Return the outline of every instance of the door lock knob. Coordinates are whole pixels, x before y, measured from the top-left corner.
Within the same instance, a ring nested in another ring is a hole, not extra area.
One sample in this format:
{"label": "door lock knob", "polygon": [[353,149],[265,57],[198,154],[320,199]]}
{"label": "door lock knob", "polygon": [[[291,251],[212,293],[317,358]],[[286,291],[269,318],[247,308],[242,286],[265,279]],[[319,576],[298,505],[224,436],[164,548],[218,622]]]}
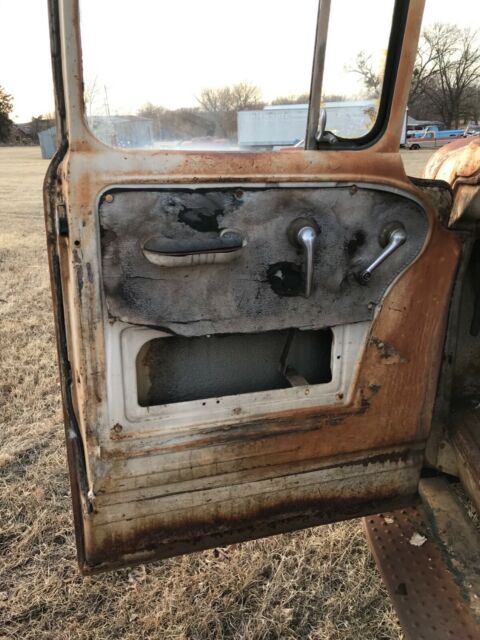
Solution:
{"label": "door lock knob", "polygon": [[304,257],[304,276],[305,286],[304,293],[305,297],[309,297],[311,293],[313,281],[315,243],[320,233],[320,229],[317,223],[312,218],[298,218],[292,222],[288,230],[288,236],[292,245],[302,249]]}

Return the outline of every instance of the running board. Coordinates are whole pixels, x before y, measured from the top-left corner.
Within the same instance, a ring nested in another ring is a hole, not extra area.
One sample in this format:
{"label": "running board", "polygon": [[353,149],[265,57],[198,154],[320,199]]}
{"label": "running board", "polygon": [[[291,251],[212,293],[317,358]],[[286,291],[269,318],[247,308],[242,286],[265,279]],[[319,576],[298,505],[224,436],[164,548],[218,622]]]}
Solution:
{"label": "running board", "polygon": [[406,640],[480,640],[480,533],[453,492],[450,483],[442,477],[421,480],[419,490],[422,501],[419,505],[370,517],[363,519],[367,537],[378,567],[404,630]]}

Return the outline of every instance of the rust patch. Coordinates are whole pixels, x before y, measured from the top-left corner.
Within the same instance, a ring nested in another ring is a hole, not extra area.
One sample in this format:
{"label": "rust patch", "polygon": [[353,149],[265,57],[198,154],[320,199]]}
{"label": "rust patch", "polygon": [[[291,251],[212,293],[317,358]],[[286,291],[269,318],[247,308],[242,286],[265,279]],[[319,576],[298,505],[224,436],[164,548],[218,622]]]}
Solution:
{"label": "rust patch", "polygon": [[409,177],[411,181],[426,194],[431,201],[435,209],[438,218],[443,225],[447,226],[448,224],[452,209],[453,199],[453,192],[450,186],[447,182],[440,180],[431,180],[413,177]]}
{"label": "rust patch", "polygon": [[114,440],[118,440],[122,439],[123,426],[119,423],[117,423],[111,428],[110,435],[111,439]]}
{"label": "rust patch", "polygon": [[[387,364],[391,364],[406,363],[407,359],[401,356],[395,347],[390,343],[383,341],[375,337],[371,337],[370,343],[375,346],[379,350],[381,358],[388,361]],[[369,385],[369,389],[370,387],[373,391],[374,385]]]}

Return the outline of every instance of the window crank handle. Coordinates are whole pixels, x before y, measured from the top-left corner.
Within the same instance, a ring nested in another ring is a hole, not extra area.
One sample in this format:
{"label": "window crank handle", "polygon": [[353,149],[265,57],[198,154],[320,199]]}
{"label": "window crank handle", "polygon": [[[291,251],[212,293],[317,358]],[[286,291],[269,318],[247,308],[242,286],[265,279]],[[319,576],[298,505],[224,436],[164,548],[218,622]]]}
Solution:
{"label": "window crank handle", "polygon": [[287,233],[290,243],[297,248],[301,248],[304,258],[303,276],[305,285],[304,292],[304,297],[310,297],[313,285],[314,259],[315,247],[317,239],[321,232],[320,228],[313,218],[301,217],[293,221],[290,225]]}
{"label": "window crank handle", "polygon": [[382,252],[377,256],[370,265],[359,273],[358,278],[363,285],[369,282],[373,272],[381,264],[402,245],[404,244],[407,238],[406,232],[404,226],[398,222],[394,222],[383,229],[380,235],[380,243],[384,248]]}
{"label": "window crank handle", "polygon": [[312,289],[314,265],[314,251],[315,241],[317,237],[317,234],[315,230],[312,226],[305,226],[300,229],[297,236],[299,244],[302,246],[304,253],[305,292],[304,293],[305,297],[309,297]]}

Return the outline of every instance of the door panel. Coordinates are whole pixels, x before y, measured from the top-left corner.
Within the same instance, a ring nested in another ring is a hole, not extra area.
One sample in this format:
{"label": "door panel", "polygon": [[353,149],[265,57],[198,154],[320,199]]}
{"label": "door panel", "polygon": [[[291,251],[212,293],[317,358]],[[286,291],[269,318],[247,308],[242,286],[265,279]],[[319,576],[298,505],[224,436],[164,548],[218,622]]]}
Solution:
{"label": "door panel", "polygon": [[[434,402],[451,287],[459,256],[459,239],[443,227],[431,202],[405,175],[398,151],[423,2],[411,0],[404,41],[384,132],[372,147],[356,151],[278,151],[254,153],[111,149],[94,138],[83,117],[78,10],[75,0],[51,0],[55,65],[62,50],[62,68],[55,68],[63,142],[47,177],[46,218],[64,397],[65,417],[80,564],[88,572],[374,512],[412,499],[416,493]],[[367,278],[365,269],[393,243],[392,226],[403,231],[394,251]]]}
{"label": "door panel", "polygon": [[[109,317],[133,324],[151,325],[185,336],[198,336],[212,333],[260,332],[294,327],[312,329],[370,320],[374,309],[391,283],[418,256],[427,234],[427,218],[419,203],[391,192],[352,186],[316,187],[266,187],[262,189],[243,186],[110,190],[102,197],[99,209],[102,254],[102,271]],[[311,295],[305,296],[302,249],[288,233],[299,219],[314,224],[318,235],[314,244],[313,283]],[[382,252],[381,235],[397,222],[405,228],[406,242],[376,269],[371,279],[363,285],[356,276]],[[232,230],[242,241],[236,250],[222,253],[221,232]],[[197,256],[211,259],[210,265],[199,260],[195,264],[174,263]],[[214,253],[208,248],[217,243],[220,253]],[[228,262],[217,262],[219,257],[232,256]],[[153,261],[170,258],[169,263]]]}

